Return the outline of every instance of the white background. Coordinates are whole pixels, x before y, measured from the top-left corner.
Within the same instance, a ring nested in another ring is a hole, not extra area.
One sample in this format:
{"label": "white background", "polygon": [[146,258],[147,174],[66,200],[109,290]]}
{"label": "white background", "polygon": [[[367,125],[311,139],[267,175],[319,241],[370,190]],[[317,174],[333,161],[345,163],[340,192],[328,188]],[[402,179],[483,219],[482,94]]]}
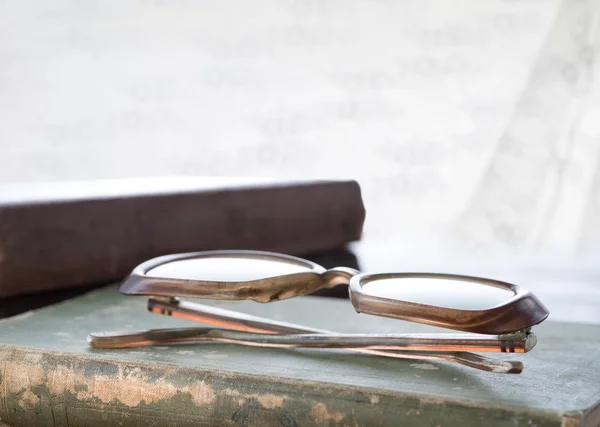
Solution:
{"label": "white background", "polygon": [[600,5],[593,1],[394,1],[372,0],[340,1],[315,0],[195,1],[60,1],[0,0],[0,182],[177,175],[316,177],[350,177],[361,183],[368,212],[364,241],[392,245],[406,257],[481,255],[525,260],[552,259],[561,264],[580,263],[594,266],[600,250],[600,98],[598,62]]}

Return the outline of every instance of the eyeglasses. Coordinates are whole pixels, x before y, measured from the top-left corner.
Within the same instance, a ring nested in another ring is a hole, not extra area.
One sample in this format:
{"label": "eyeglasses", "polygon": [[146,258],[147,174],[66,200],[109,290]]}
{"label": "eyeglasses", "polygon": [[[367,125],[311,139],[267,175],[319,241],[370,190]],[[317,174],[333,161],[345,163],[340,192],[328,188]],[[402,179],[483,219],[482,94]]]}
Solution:
{"label": "eyeglasses", "polygon": [[[401,273],[364,274],[352,268],[340,267],[328,269],[307,260],[282,254],[256,251],[229,250],[178,254],[155,258],[138,265],[122,284],[120,290],[123,294],[148,296],[148,311],[198,322],[218,328],[179,328],[124,332],[96,332],[88,335],[88,344],[95,348],[119,348],[177,343],[221,342],[255,346],[298,348],[339,348],[386,357],[453,362],[487,371],[502,373],[520,373],[523,368],[522,362],[485,357],[471,352],[529,352],[537,343],[531,327],[544,321],[549,313],[545,306],[530,292],[513,284],[482,278],[449,274]],[[263,303],[278,301],[307,294],[341,284],[349,285],[351,303],[357,312],[431,325],[468,333],[378,334],[344,334],[277,321],[179,299],[184,298],[199,298],[229,300],[252,300]]]}

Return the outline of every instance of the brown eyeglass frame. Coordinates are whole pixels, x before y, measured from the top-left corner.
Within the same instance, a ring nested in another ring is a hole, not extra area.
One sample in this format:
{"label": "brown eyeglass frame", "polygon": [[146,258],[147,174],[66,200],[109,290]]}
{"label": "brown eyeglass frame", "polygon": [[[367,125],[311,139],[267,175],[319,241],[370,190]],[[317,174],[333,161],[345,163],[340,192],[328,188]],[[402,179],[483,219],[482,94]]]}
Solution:
{"label": "brown eyeglass frame", "polygon": [[[120,290],[122,294],[150,296],[147,308],[153,312],[196,321],[243,332],[237,334],[230,331],[187,328],[135,332],[97,333],[90,334],[88,341],[92,347],[103,348],[125,347],[175,342],[221,341],[252,345],[291,347],[342,347],[386,356],[453,361],[481,369],[498,372],[520,372],[522,365],[518,362],[504,362],[469,353],[467,351],[527,352],[535,345],[535,336],[530,332],[530,328],[546,319],[549,312],[537,297],[527,290],[506,282],[462,275],[427,273],[399,273],[365,274],[347,267],[338,267],[328,270],[308,260],[278,253],[242,250],[225,250],[168,255],[152,259],[141,264],[123,281]],[[483,335],[416,334],[375,335],[334,334],[297,325],[292,325],[184,301],[178,301],[178,297],[272,302],[307,294],[340,284],[349,284],[350,298],[357,312],[403,320]],[[392,278],[430,278],[459,280],[508,290],[515,294],[505,303],[483,310],[465,310],[434,306],[386,298],[365,293],[362,286],[372,281]],[[158,277],[147,274],[163,264],[204,257],[237,258],[275,261],[300,266],[308,271],[241,282],[227,282]],[[265,334],[279,334],[276,338]],[[311,337],[302,336],[307,331]],[[315,333],[320,335],[315,341]]]}

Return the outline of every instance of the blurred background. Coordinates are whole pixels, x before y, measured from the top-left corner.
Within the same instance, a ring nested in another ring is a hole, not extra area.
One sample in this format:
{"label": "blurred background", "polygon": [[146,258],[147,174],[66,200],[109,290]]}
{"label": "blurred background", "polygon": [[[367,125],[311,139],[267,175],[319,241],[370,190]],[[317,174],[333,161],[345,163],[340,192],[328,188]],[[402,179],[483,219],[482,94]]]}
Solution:
{"label": "blurred background", "polygon": [[373,264],[384,253],[397,267],[458,260],[596,271],[600,242],[600,73],[598,64],[600,3],[592,0],[417,1],[351,0],[220,1],[158,0],[118,2],[9,0],[0,2],[0,182],[180,175],[354,178],[361,184],[367,213],[363,243],[355,249]]}

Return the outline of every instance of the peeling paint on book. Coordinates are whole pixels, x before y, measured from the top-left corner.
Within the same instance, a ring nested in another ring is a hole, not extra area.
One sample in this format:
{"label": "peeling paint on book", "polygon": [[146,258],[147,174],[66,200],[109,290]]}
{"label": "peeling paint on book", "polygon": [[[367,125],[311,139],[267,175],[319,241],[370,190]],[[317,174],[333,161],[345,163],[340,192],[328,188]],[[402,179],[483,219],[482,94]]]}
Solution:
{"label": "peeling paint on book", "polygon": [[[473,427],[485,424],[484,420],[493,418],[495,427],[532,427],[530,414],[523,413],[515,417],[514,412],[482,405],[463,406],[429,396],[410,396],[382,391],[364,390],[263,376],[256,376],[234,372],[210,370],[152,362],[101,358],[96,355],[55,352],[40,352],[24,347],[6,347],[0,351],[0,421],[10,426],[34,427],[40,425],[52,425],[102,427],[109,425],[128,427],[143,425],[190,427],[223,425],[272,427],[325,426],[371,426],[375,419],[382,425],[431,425]],[[535,423],[538,427],[559,426],[561,422],[549,414],[536,414]]]}
{"label": "peeling paint on book", "polygon": [[278,395],[266,393],[267,394],[244,394],[237,390],[233,389],[226,389],[222,391],[226,396],[236,397],[239,404],[244,404],[247,400],[251,399],[255,399],[261,406],[267,409],[274,409],[282,406],[287,396],[283,395]]}
{"label": "peeling paint on book", "polygon": [[339,423],[344,417],[343,413],[337,412],[332,412],[330,413],[328,409],[324,403],[320,402],[314,404],[312,408],[310,413],[313,420],[318,423],[321,423],[332,420]]}
{"label": "peeling paint on book", "polygon": [[75,373],[70,369],[64,366],[58,366],[48,371],[47,376],[47,384],[51,394],[58,395],[70,392],[76,395],[78,400],[84,401],[89,400],[98,400],[104,403],[119,401],[127,406],[135,407],[143,403],[152,404],[164,399],[172,398],[177,394],[189,394],[196,405],[210,404],[215,401],[215,391],[203,381],[197,381],[193,385],[183,386],[167,379],[174,369],[168,370],[162,378],[151,378],[139,368],[133,368],[117,366],[117,374],[96,374],[88,375]]}
{"label": "peeling paint on book", "polygon": [[19,400],[19,406],[23,407],[24,408],[33,407],[39,403],[40,399],[40,397],[36,395],[30,390],[26,390],[23,394],[21,400]]}

